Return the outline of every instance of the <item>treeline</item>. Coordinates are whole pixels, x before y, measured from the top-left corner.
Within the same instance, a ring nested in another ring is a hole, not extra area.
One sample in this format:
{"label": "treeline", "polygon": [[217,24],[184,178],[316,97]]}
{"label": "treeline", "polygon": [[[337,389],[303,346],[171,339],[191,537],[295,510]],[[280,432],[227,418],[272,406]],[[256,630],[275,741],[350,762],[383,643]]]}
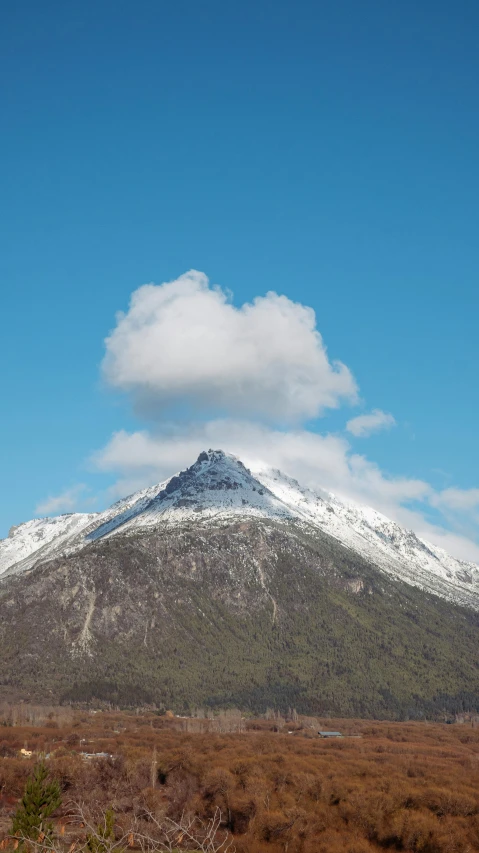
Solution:
{"label": "treeline", "polygon": [[40,705],[25,703],[16,703],[0,702],[0,725],[8,725],[17,726],[19,725],[44,726],[53,721],[60,725],[72,725],[74,716],[72,708],[68,706],[48,705]]}

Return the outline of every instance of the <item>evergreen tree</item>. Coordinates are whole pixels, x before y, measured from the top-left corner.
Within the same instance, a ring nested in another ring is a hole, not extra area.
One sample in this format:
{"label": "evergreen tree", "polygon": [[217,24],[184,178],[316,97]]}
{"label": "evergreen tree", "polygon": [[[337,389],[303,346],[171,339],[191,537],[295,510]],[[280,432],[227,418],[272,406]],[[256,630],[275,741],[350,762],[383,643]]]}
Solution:
{"label": "evergreen tree", "polygon": [[58,782],[54,780],[48,780],[48,771],[44,763],[40,763],[34,769],[33,773],[27,781],[23,798],[13,818],[12,830],[13,834],[26,839],[37,840],[41,837],[51,838],[53,833],[53,824],[48,819],[61,804],[61,794]]}
{"label": "evergreen tree", "polygon": [[87,835],[87,848],[90,853],[108,853],[115,839],[114,826],[115,816],[113,810],[108,809],[104,816],[104,821],[103,825],[98,825],[96,833]]}

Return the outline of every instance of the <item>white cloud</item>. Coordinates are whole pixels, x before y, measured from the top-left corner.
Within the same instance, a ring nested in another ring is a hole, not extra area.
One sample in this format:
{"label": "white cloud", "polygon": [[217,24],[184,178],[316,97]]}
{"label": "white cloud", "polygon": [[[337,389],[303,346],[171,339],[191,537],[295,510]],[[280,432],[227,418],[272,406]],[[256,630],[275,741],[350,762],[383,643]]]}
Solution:
{"label": "white cloud", "polygon": [[357,394],[356,384],[349,369],[340,362],[329,360],[322,338],[317,329],[314,311],[272,291],[237,308],[228,301],[228,295],[218,287],[211,287],[205,274],[193,270],[174,281],[158,285],[144,285],[133,293],[127,314],[118,314],[116,327],[106,340],[106,353],[103,364],[103,374],[110,385],[131,394],[140,412],[157,415],[161,408],[178,401],[196,409],[209,409],[246,416],[258,416],[282,423],[316,417],[326,409],[338,407],[342,401],[355,402]]}
{"label": "white cloud", "polygon": [[475,488],[469,489],[462,489],[451,487],[440,491],[434,498],[433,505],[437,507],[458,511],[471,510],[479,508],[479,489]]}
{"label": "white cloud", "polygon": [[36,506],[35,510],[35,514],[42,516],[55,515],[59,513],[72,511],[77,508],[81,496],[87,488],[85,484],[78,484],[66,490],[62,493],[56,496],[51,496]]}
{"label": "white cloud", "polygon": [[469,537],[476,538],[479,527],[479,488],[462,489],[455,487],[449,487],[433,494],[430,502],[432,506],[438,510],[447,521],[450,527]]}
{"label": "white cloud", "polygon": [[384,412],[379,409],[374,409],[371,413],[360,415],[349,420],[346,425],[347,431],[357,437],[367,437],[373,433],[384,429],[388,429],[395,425],[396,421],[392,415]]}

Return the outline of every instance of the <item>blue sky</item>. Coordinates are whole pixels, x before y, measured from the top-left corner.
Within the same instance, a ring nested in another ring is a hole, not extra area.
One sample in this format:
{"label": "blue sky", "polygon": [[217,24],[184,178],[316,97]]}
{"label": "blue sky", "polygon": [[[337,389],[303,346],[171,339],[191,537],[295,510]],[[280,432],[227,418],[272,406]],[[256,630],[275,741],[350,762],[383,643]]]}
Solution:
{"label": "blue sky", "polygon": [[[2,379],[0,535],[64,492],[71,495],[58,510],[100,508],[122,489],[182,464],[188,443],[175,455],[168,444],[178,435],[221,438],[221,431],[204,427],[218,417],[236,419],[224,435],[247,433],[250,453],[266,421],[253,404],[238,415],[221,398],[199,410],[188,395],[159,396],[155,410],[138,407],[135,388],[104,378],[104,338],[116,327],[115,312],[127,311],[131,294],[146,282],[171,282],[193,267],[230,292],[237,308],[272,290],[313,310],[330,359],[345,363],[359,388],[357,404],[343,398],[318,416],[297,411],[295,424],[272,416],[267,428],[337,436],[338,467],[359,455],[380,471],[379,486],[338,481],[345,494],[369,500],[425,534],[433,524],[476,542],[479,468],[476,446],[478,410],[478,110],[479,59],[476,42],[479,10],[476,3],[293,2],[107,2],[27,2],[3,8],[0,44],[3,113],[0,280],[2,284]],[[138,471],[128,459],[129,443],[107,464],[104,454],[118,430],[126,437],[140,433],[153,444],[151,470],[143,457]],[[363,438],[345,430],[348,420],[376,409],[392,414],[397,425]],[[430,495],[399,488],[395,505],[385,484],[397,480],[428,483]],[[464,547],[451,538],[450,547],[475,557],[474,545]],[[326,464],[321,456],[312,476],[321,481]],[[301,465],[286,454],[294,474]],[[335,488],[334,470],[325,485]]]}

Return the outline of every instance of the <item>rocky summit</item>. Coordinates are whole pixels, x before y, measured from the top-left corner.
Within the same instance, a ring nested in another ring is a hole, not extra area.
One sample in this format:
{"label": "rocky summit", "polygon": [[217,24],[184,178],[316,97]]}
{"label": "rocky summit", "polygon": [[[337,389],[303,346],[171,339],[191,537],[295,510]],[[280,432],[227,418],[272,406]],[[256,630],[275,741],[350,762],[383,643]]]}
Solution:
{"label": "rocky summit", "polygon": [[283,473],[269,469],[249,471],[238,458],[219,450],[202,452],[192,466],[167,480],[123,499],[102,513],[74,514],[30,521],[11,530],[8,538],[0,542],[0,685],[4,696],[38,701],[107,701],[119,705],[153,704],[183,711],[199,705],[263,710],[269,707],[315,713],[398,718],[435,717],[461,710],[479,710],[479,568],[454,558],[369,508],[347,504],[326,492],[307,489]]}

